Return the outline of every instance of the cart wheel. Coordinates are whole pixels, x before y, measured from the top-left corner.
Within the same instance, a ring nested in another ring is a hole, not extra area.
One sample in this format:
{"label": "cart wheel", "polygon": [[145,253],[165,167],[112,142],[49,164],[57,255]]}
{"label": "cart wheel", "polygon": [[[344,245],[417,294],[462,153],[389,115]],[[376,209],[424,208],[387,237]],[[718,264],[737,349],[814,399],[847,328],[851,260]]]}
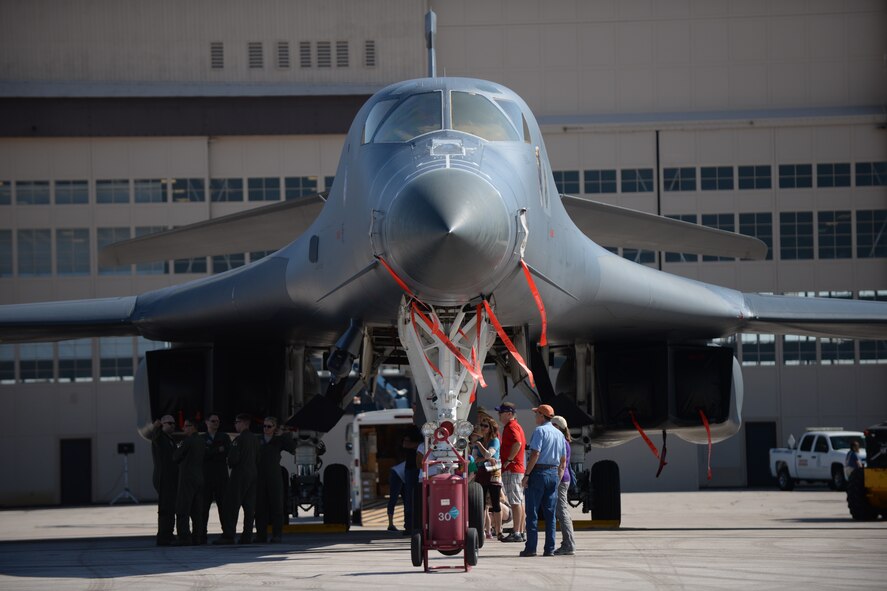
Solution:
{"label": "cart wheel", "polygon": [[465,536],[465,557],[466,563],[470,566],[476,566],[478,561],[478,541],[480,537],[477,529],[469,527],[466,531]]}
{"label": "cart wheel", "polygon": [[482,549],[484,542],[484,537],[479,534],[484,531],[484,494],[483,489],[479,483],[475,482],[470,482],[468,490],[468,527],[476,530],[478,541],[478,547]]}
{"label": "cart wheel", "polygon": [[411,538],[411,559],[413,567],[419,567],[423,565],[422,542],[422,538],[420,533],[414,533]]}

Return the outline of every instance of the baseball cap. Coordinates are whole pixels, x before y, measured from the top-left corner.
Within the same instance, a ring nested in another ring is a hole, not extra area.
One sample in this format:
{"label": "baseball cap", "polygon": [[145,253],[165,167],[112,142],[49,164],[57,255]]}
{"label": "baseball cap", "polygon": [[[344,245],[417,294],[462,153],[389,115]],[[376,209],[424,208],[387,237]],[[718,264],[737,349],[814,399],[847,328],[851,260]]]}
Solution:
{"label": "baseball cap", "polygon": [[567,422],[565,418],[559,415],[551,417],[551,423],[560,429],[567,430]]}
{"label": "baseball cap", "polygon": [[510,412],[514,413],[516,411],[516,407],[514,403],[510,402],[504,402],[499,406],[494,409],[498,412]]}
{"label": "baseball cap", "polygon": [[549,405],[543,404],[538,407],[534,408],[533,407],[533,411],[539,414],[548,419],[551,419],[555,414],[554,409]]}

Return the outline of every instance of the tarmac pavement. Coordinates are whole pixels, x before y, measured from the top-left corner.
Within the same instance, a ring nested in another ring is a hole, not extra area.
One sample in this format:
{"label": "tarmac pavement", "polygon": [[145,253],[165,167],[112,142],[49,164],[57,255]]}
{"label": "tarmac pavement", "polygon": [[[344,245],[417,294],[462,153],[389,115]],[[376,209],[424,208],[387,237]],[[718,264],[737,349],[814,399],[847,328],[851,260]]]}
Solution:
{"label": "tarmac pavement", "polygon": [[[488,541],[480,551],[479,564],[469,572],[449,571],[426,573],[410,564],[409,538],[372,527],[356,527],[347,533],[285,533],[283,545],[155,547],[156,505],[41,509],[0,511],[0,589],[64,591],[70,589],[104,590],[235,589],[271,586],[298,589],[439,589],[468,584],[483,589],[754,589],[758,591],[769,589],[884,589],[887,581],[887,522],[851,521],[844,494],[813,488],[788,492],[744,490],[623,494],[621,529],[576,531],[577,553],[569,557],[541,557],[527,558],[517,556],[523,545]],[[461,564],[461,558],[436,555],[431,564]],[[211,512],[210,534],[219,531]],[[573,518],[588,519],[575,509]]]}

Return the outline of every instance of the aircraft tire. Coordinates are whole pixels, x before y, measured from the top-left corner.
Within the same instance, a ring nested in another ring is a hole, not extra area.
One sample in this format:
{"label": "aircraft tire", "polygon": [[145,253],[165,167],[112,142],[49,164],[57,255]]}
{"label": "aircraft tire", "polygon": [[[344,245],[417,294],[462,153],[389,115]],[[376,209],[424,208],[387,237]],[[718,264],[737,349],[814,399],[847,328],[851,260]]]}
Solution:
{"label": "aircraft tire", "polygon": [[855,469],[850,476],[846,492],[848,508],[853,519],[860,521],[869,521],[876,520],[878,515],[877,511],[871,507],[866,497],[863,469]]}
{"label": "aircraft tire", "polygon": [[476,529],[470,527],[466,529],[465,536],[465,561],[470,566],[476,566],[478,562],[478,541],[480,537]]}
{"label": "aircraft tire", "polygon": [[348,468],[341,464],[331,464],[324,469],[323,492],[324,524],[345,524],[346,530],[350,529],[351,521],[350,492],[350,474]]}
{"label": "aircraft tire", "polygon": [[475,482],[471,482],[468,486],[468,527],[476,530],[477,534],[478,548],[483,548],[484,538],[481,534],[484,530],[484,494],[483,489],[479,483]]}
{"label": "aircraft tire", "polygon": [[423,561],[422,538],[421,533],[416,532],[411,536],[411,559],[413,567],[419,567],[423,565]]}
{"label": "aircraft tire", "polygon": [[593,521],[614,521],[621,522],[621,493],[619,469],[616,462],[609,460],[597,461],[592,467],[591,478],[593,495],[591,512]]}

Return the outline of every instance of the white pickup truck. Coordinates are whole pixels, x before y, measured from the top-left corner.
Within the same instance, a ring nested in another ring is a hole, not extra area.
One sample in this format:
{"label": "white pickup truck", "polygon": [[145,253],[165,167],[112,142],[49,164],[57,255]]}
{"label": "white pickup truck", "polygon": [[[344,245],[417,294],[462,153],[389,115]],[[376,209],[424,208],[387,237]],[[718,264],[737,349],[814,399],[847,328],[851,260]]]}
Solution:
{"label": "white pickup truck", "polygon": [[865,460],[864,433],[858,432],[844,431],[840,429],[823,428],[821,429],[808,429],[802,437],[796,450],[793,444],[793,436],[789,437],[789,448],[772,448],[769,453],[771,475],[775,477],[780,490],[791,491],[799,481],[825,482],[834,490],[846,490],[847,476],[845,472],[845,460],[852,441],[857,440],[861,444],[860,459]]}

